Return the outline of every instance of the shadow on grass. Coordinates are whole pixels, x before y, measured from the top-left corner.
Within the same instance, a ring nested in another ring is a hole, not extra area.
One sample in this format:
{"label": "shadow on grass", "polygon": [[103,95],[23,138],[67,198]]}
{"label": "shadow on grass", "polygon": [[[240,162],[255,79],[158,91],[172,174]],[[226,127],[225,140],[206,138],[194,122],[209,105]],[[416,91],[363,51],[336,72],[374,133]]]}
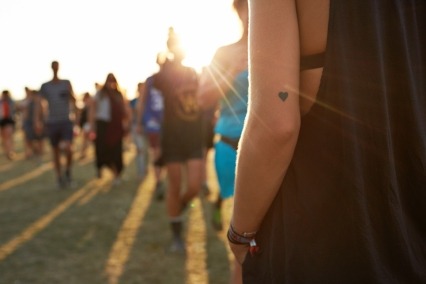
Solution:
{"label": "shadow on grass", "polygon": [[[77,185],[76,188],[70,189],[58,190],[53,169],[46,170],[23,183],[19,183],[15,186],[13,186],[7,190],[0,192],[0,244],[4,243],[40,217],[46,214],[52,210],[59,204],[71,196],[80,188],[91,181],[93,176],[91,169],[93,165],[86,165],[88,166],[75,168],[74,173]],[[51,165],[49,163],[45,163],[39,167]]]}
{"label": "shadow on grass", "polygon": [[[7,258],[0,263],[0,273],[3,283],[106,283],[105,271],[105,261],[108,257],[118,231],[133,199],[138,185],[132,181],[122,183],[122,187],[100,192],[86,203],[80,204],[77,200],[55,218],[42,230],[25,243]],[[36,199],[39,207],[44,207],[44,211],[54,211],[53,207],[76,192],[76,190],[67,190],[56,192],[46,189],[40,189]],[[28,212],[21,211],[20,214],[40,217],[43,213],[34,208]],[[76,170],[76,174],[82,171],[88,170],[83,167]],[[19,226],[25,226],[24,222],[20,219]],[[31,193],[35,198],[35,192]]]}
{"label": "shadow on grass", "polygon": [[[107,264],[110,260],[116,246],[119,239],[129,250],[129,254],[122,260],[118,259],[117,283],[228,283],[230,276],[230,268],[226,244],[217,232],[212,229],[210,223],[210,203],[202,198],[195,209],[200,216],[198,222],[205,222],[205,233],[197,239],[197,245],[202,245],[205,256],[202,275],[204,278],[199,282],[188,281],[188,273],[198,275],[198,271],[187,271],[188,258],[182,255],[167,254],[165,250],[171,238],[170,228],[166,214],[165,201],[159,202],[153,199],[154,179],[152,169],[144,183],[140,184],[133,179],[127,179],[118,187],[110,188],[110,183],[97,183],[93,178],[95,172],[91,163],[74,167],[74,174],[79,185],[76,189],[59,191],[55,189],[53,172],[47,172],[32,180],[8,191],[0,192],[0,247],[24,231],[35,222],[50,214],[81,190],[85,190],[52,218],[39,231],[23,241],[20,246],[0,262],[1,283],[112,283],[107,271]],[[137,210],[139,206],[144,209],[136,213],[136,220],[131,220],[133,212]],[[134,236],[120,239],[120,235],[125,235],[133,230]],[[126,168],[135,167],[133,161]],[[95,191],[93,196],[86,198]]]}
{"label": "shadow on grass", "polygon": [[144,182],[143,189],[149,192],[148,206],[146,210],[128,261],[125,267],[124,272],[118,283],[172,283],[181,284],[185,283],[185,267],[186,257],[183,255],[179,255],[167,253],[166,250],[171,238],[171,234],[168,220],[166,213],[165,200],[159,201],[155,199],[153,194],[155,183],[154,178],[149,178]]}
{"label": "shadow on grass", "polygon": [[[167,253],[166,249],[171,239],[171,235],[164,201],[159,202],[152,197],[150,203],[143,220],[130,257],[119,283],[171,283],[175,284],[191,283],[212,283],[217,284],[224,283],[229,283],[230,275],[230,269],[226,245],[223,241],[212,228],[210,224],[210,203],[202,198],[200,198],[200,206],[189,210],[199,210],[202,217],[198,222],[204,222],[206,230],[201,241],[205,249],[206,256],[204,260],[206,271],[188,271],[188,255],[179,255]],[[188,224],[186,224],[184,234],[188,234]],[[154,185],[152,182],[147,190],[151,190]],[[195,244],[187,243],[188,247]],[[193,282],[189,278],[198,280]]]}

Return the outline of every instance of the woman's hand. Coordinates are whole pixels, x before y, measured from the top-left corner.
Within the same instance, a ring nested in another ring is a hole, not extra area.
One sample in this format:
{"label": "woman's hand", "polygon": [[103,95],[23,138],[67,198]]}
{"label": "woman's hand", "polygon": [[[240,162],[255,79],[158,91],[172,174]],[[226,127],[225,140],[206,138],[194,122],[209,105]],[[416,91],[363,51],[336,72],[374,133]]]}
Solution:
{"label": "woman's hand", "polygon": [[243,263],[248,252],[249,248],[247,245],[239,245],[228,242],[231,249],[238,263],[242,264]]}

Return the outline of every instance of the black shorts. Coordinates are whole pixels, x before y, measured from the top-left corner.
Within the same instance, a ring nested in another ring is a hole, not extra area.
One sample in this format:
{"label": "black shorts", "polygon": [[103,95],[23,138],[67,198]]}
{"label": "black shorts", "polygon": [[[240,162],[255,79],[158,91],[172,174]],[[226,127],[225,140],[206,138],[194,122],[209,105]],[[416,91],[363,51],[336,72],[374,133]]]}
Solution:
{"label": "black shorts", "polygon": [[185,135],[177,136],[173,137],[166,134],[161,136],[161,142],[162,156],[164,163],[183,162],[194,159],[202,159],[205,147],[202,133],[194,133],[193,135],[183,136]]}
{"label": "black shorts", "polygon": [[71,121],[62,121],[60,122],[50,122],[46,124],[47,128],[47,132],[50,140],[50,142],[53,147],[58,146],[60,141],[70,141],[70,143],[73,139],[73,125]]}
{"label": "black shorts", "polygon": [[5,119],[1,119],[0,122],[0,128],[3,128],[9,125],[13,126],[15,125],[15,121],[13,119],[9,118],[3,118]]}

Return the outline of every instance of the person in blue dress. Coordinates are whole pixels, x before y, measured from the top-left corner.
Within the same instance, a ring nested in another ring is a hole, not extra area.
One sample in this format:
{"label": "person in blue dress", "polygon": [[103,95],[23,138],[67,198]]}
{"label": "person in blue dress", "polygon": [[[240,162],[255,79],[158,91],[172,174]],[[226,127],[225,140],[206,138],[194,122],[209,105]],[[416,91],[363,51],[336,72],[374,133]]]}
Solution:
{"label": "person in blue dress", "polygon": [[[204,76],[201,80],[199,94],[199,102],[204,109],[208,109],[219,102],[219,114],[218,119],[215,125],[215,134],[218,138],[215,144],[215,167],[220,188],[218,198],[214,205],[212,222],[215,229],[220,230],[223,228],[222,219],[222,206],[223,200],[231,198],[234,194],[235,172],[237,152],[238,146],[247,112],[248,90],[248,6],[247,0],[234,0],[233,6],[238,15],[242,25],[242,31],[241,38],[234,43],[221,47],[217,50],[207,71],[203,72]],[[239,263],[235,263],[234,273],[232,275],[232,283],[241,283],[241,272]]]}

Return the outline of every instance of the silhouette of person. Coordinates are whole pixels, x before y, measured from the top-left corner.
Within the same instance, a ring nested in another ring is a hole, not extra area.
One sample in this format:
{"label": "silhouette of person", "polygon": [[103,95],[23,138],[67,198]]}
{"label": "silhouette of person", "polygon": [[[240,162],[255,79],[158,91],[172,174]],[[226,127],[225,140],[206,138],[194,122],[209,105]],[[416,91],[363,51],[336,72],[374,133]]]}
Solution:
{"label": "silhouette of person", "polygon": [[80,128],[82,140],[81,143],[80,155],[80,159],[84,159],[86,156],[87,150],[90,144],[91,144],[90,137],[90,126],[89,117],[90,109],[92,102],[92,98],[90,94],[91,93],[85,92],[83,95],[82,101],[83,103],[83,107],[79,110],[78,117],[78,123]]}
{"label": "silhouette of person", "polygon": [[[32,154],[40,162],[42,158],[43,150],[43,141],[45,137],[44,125],[45,117],[45,111],[42,109],[40,113],[40,117],[35,117],[36,99],[35,97],[39,95],[38,91],[30,89],[26,87],[25,89],[27,96],[25,100],[25,106],[22,107],[22,118],[23,130],[25,135],[26,151],[26,155],[28,159]],[[37,132],[35,127],[36,121],[37,119],[43,127]]]}
{"label": "silhouette of person", "polygon": [[[233,43],[219,48],[216,52],[209,67],[202,78],[198,96],[201,105],[206,109],[216,105],[219,100],[219,115],[214,129],[215,133],[219,138],[215,145],[215,167],[219,185],[219,194],[217,200],[214,205],[212,222],[215,230],[222,230],[222,203],[224,199],[231,198],[234,194],[235,172],[237,152],[238,145],[247,112],[248,90],[248,7],[247,0],[234,0],[233,7],[237,13],[242,25],[242,30],[240,39]],[[241,283],[241,269],[239,264],[235,262],[232,283]]]}
{"label": "silhouette of person", "polygon": [[116,78],[113,73],[108,73],[104,84],[96,94],[92,103],[90,114],[91,131],[97,135],[89,135],[95,138],[95,148],[97,176],[101,178],[101,171],[104,166],[110,168],[114,175],[113,185],[118,185],[122,182],[120,177],[124,167],[123,160],[123,138],[128,131],[129,115],[126,100],[121,92]]}
{"label": "silhouette of person", "polygon": [[[75,109],[75,100],[73,89],[70,81],[66,79],[60,79],[58,75],[59,65],[59,61],[52,61],[51,66],[53,73],[53,77],[50,81],[43,83],[40,89],[40,96],[36,96],[37,102],[35,110],[36,112],[36,117],[40,117],[42,110],[42,103],[40,98],[45,100],[48,105],[48,115],[46,123],[46,129],[52,148],[53,160],[59,188],[64,188],[71,185],[72,179],[71,173],[73,152],[72,146],[73,136],[73,123],[70,117],[71,106]],[[62,151],[66,158],[65,169],[63,172],[60,157]],[[40,132],[43,127],[41,120],[36,120],[36,131]]]}
{"label": "silhouette of person", "polygon": [[14,101],[11,96],[9,90],[3,90],[1,95],[0,102],[0,129],[2,145],[4,153],[9,160],[11,160],[14,158],[13,143],[13,136],[15,124],[15,105]]}
{"label": "silhouette of person", "polygon": [[[171,226],[173,236],[169,252],[185,252],[185,246],[181,235],[183,223],[182,212],[199,192],[202,181],[203,153],[202,117],[196,98],[196,93],[198,86],[198,76],[194,69],[182,65],[184,54],[177,39],[177,35],[171,29],[167,44],[172,58],[166,61],[154,79],[154,86],[162,92],[164,103],[164,113],[161,131],[161,145],[162,157],[166,166],[169,183],[166,195],[167,211]],[[187,190],[181,194],[182,174],[182,165],[185,168]]]}
{"label": "silhouette of person", "polygon": [[[164,107],[163,96],[160,90],[153,85],[155,77],[158,72],[150,76],[145,81],[145,85],[138,102],[138,131],[144,134],[147,138],[153,162],[156,182],[155,189],[155,198],[161,201],[164,197],[164,191],[163,172],[164,164],[161,157],[161,128],[163,119]],[[162,54],[158,54],[156,61],[161,71],[161,69],[164,63],[164,59],[162,58]]]}
{"label": "silhouette of person", "polygon": [[137,153],[136,156],[136,161],[137,175],[139,180],[142,181],[145,177],[147,173],[148,159],[148,143],[146,135],[139,129],[140,125],[138,125],[140,119],[139,114],[140,102],[144,100],[145,87],[145,83],[140,82],[137,86],[136,97],[130,101],[130,105],[132,112],[132,120],[131,133],[134,145],[136,146]]}

